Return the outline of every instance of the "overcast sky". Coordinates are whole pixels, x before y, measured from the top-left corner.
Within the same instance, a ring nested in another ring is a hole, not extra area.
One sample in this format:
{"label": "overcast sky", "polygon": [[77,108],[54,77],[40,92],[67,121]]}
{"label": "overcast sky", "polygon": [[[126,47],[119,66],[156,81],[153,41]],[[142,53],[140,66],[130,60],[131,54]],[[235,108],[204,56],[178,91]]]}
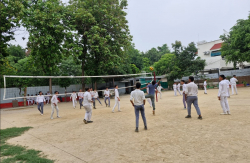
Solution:
{"label": "overcast sky", "polygon": [[[133,42],[138,50],[145,52],[153,47],[161,46],[166,43],[169,47],[176,40],[181,41],[185,46],[192,41],[196,43],[202,40],[211,41],[219,39],[219,35],[223,34],[223,29],[229,31],[231,27],[235,24],[238,19],[247,19],[250,9],[250,0],[128,0],[127,19],[129,23],[130,32],[133,37]],[[12,44],[18,44],[25,48],[28,35],[27,32],[20,32],[16,37],[16,41],[11,41]],[[23,36],[27,37],[25,41],[21,39]],[[67,0],[62,0],[63,2],[67,2]]]}

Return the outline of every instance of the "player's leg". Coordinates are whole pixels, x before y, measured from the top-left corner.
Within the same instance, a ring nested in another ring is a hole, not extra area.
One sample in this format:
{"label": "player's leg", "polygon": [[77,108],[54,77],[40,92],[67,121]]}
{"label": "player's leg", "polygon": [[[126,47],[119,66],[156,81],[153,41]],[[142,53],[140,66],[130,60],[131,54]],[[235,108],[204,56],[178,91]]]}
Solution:
{"label": "player's leg", "polygon": [[134,131],[138,132],[139,120],[139,106],[134,106],[135,113],[136,121],[136,130]]}
{"label": "player's leg", "polygon": [[96,98],[101,105],[102,105],[101,100],[100,102],[99,98]]}
{"label": "player's leg", "polygon": [[192,101],[191,96],[188,96],[187,99],[187,106],[188,116],[186,118],[192,117],[191,116],[191,107]]}
{"label": "player's leg", "polygon": [[110,97],[108,97],[109,106],[110,108]]}
{"label": "player's leg", "polygon": [[37,108],[41,114],[40,106],[42,105],[39,103],[37,103]]}
{"label": "player's leg", "polygon": [[232,83],[231,87],[232,91],[232,95],[234,95],[234,85]]}
{"label": "player's leg", "polygon": [[118,99],[115,99],[115,104],[112,110],[112,112],[114,112],[115,108],[118,103]]}
{"label": "player's leg", "polygon": [[43,108],[44,104],[45,103],[41,102],[41,115],[43,115]]}
{"label": "player's leg", "polygon": [[51,104],[52,111],[51,112],[51,117],[49,118],[53,119],[53,117],[55,106],[54,104]]}
{"label": "player's leg", "polygon": [[144,123],[144,129],[147,130],[147,124],[145,114],[145,110],[144,105],[141,105],[141,110],[140,108],[142,118]]}
{"label": "player's leg", "polygon": [[235,89],[236,95],[238,95],[237,88],[236,84],[234,85]]}
{"label": "player's leg", "polygon": [[228,115],[230,115],[230,110],[227,97],[225,97],[225,108],[227,112]]}
{"label": "player's leg", "polygon": [[198,115],[201,116],[200,107],[199,109],[198,102],[198,97],[196,96],[192,97],[195,98],[193,100],[193,104],[195,108]]}
{"label": "player's leg", "polygon": [[107,102],[106,104],[107,97],[104,98],[104,102],[106,105],[107,108]]}
{"label": "player's leg", "polygon": [[96,109],[95,104],[95,98],[92,98],[94,109]]}
{"label": "player's leg", "polygon": [[183,99],[184,109],[186,109],[186,105],[185,94],[183,94]]}
{"label": "player's leg", "polygon": [[88,113],[89,111],[88,116],[88,123],[89,123],[93,122],[91,121],[92,115],[92,107],[93,106],[89,105],[89,108]]}
{"label": "player's leg", "polygon": [[118,111],[122,111],[120,109],[120,101],[118,101]]}
{"label": "player's leg", "polygon": [[56,106],[55,107],[57,111],[57,118],[60,118],[59,114],[59,110],[58,105]]}
{"label": "player's leg", "polygon": [[223,111],[224,112],[220,114],[224,115],[228,113],[227,112],[225,104],[225,96],[221,96],[220,99],[220,103]]}

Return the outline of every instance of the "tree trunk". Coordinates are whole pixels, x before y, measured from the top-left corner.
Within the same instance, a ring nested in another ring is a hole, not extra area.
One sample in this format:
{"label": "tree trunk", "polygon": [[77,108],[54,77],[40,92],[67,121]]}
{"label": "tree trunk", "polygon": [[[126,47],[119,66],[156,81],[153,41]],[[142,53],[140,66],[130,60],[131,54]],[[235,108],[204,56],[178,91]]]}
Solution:
{"label": "tree trunk", "polygon": [[[26,97],[27,93],[27,87],[25,87],[24,90],[24,96],[25,98]],[[26,106],[26,102],[27,100],[28,99],[24,98],[24,106]]]}
{"label": "tree trunk", "polygon": [[52,78],[49,78],[49,91],[51,95],[52,93]]}

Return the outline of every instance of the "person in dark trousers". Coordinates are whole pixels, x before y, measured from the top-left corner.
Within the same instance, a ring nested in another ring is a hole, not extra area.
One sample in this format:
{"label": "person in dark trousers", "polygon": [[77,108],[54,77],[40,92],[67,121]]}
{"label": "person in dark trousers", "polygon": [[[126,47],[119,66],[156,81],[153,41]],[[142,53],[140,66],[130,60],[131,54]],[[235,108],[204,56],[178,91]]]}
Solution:
{"label": "person in dark trousers", "polygon": [[39,91],[39,95],[37,96],[36,103],[37,103],[38,109],[39,110],[41,115],[43,115],[43,107],[46,101],[43,95],[42,96],[42,91]]}
{"label": "person in dark trousers", "polygon": [[194,82],[194,78],[195,77],[191,76],[189,78],[189,84],[186,85],[185,96],[187,103],[188,111],[188,115],[184,118],[191,118],[191,104],[193,104],[196,110],[198,115],[200,116],[197,118],[201,120],[202,118],[199,106],[198,105],[198,97],[197,99],[198,91],[198,87]]}
{"label": "person in dark trousers", "polygon": [[[147,130],[147,126],[144,108],[145,102],[145,97],[144,92],[140,90],[141,84],[142,83],[136,83],[136,90],[135,90],[131,92],[130,101],[131,102],[133,107],[134,107],[136,119],[136,127],[135,132],[139,132],[138,128],[139,124],[139,114],[141,111],[141,115],[144,123],[144,129]],[[134,103],[133,101],[134,99]]]}

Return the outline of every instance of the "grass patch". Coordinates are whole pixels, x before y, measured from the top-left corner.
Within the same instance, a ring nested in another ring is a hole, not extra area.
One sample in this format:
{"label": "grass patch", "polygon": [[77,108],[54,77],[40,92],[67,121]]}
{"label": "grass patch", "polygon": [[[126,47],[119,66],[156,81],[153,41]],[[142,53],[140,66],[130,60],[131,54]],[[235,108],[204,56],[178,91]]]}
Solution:
{"label": "grass patch", "polygon": [[0,163],[17,163],[15,162],[22,163],[53,163],[54,161],[42,157],[41,155],[41,151],[27,149],[24,147],[17,145],[11,145],[5,142],[8,140],[8,139],[19,136],[32,127],[24,127],[18,128],[14,127],[14,128],[1,129],[0,131],[1,145],[0,153],[1,153],[0,159],[1,159]]}

